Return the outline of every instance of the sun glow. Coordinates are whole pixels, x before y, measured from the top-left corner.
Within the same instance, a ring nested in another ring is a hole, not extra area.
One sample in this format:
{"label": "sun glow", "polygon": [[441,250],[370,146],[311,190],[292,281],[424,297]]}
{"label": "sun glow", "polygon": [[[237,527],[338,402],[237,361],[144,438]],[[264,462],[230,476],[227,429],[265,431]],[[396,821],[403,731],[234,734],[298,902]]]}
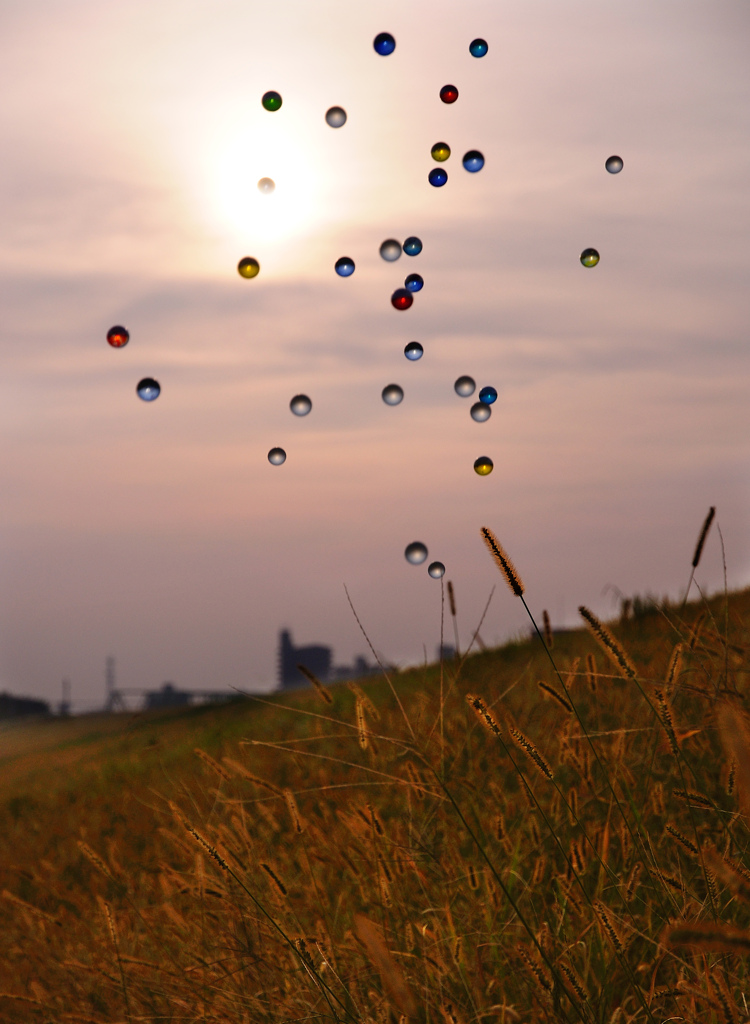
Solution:
{"label": "sun glow", "polygon": [[[275,115],[267,115],[267,122],[226,140],[223,146],[217,147],[219,155],[212,167],[211,203],[214,215],[236,238],[239,246],[254,250],[260,245],[284,244],[309,234],[326,218],[321,192],[322,175],[315,156],[315,147],[289,129],[271,121]],[[273,190],[260,191],[258,181],[269,178],[276,184]]]}

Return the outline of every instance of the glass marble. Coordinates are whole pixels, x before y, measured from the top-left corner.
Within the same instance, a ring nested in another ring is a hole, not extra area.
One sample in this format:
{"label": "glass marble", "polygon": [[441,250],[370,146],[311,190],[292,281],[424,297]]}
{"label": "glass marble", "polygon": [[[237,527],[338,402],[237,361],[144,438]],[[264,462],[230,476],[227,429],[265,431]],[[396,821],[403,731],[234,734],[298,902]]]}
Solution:
{"label": "glass marble", "polygon": [[597,265],[600,259],[599,252],[593,248],[587,248],[580,254],[580,261],[584,267],[593,267]]}
{"label": "glass marble", "polygon": [[255,277],[258,275],[260,268],[259,262],[255,259],[251,257],[245,257],[239,261],[237,268],[238,272],[243,278],[250,279]]}
{"label": "glass marble", "polygon": [[447,172],[442,168],[438,167],[431,170],[428,176],[429,183],[434,187],[441,187],[446,184],[448,177]]}
{"label": "glass marble", "polygon": [[491,386],[487,386],[480,389],[478,397],[480,402],[489,405],[493,404],[497,400],[498,394],[496,389]]}
{"label": "glass marble", "polygon": [[477,474],[481,476],[486,476],[490,474],[494,467],[494,463],[489,457],[483,456],[475,460],[474,465],[474,469]]}
{"label": "glass marble", "polygon": [[373,42],[374,49],[377,53],[384,56],[389,55],[394,52],[396,44],[394,37],[390,33],[385,32],[377,34]]}
{"label": "glass marble", "polygon": [[491,406],[481,401],[478,401],[471,406],[470,414],[472,419],[477,422],[484,422],[490,418],[492,411]]}
{"label": "glass marble", "polygon": [[382,390],[382,399],[385,404],[392,406],[400,404],[403,399],[404,395],[403,389],[398,384],[389,384]]}
{"label": "glass marble", "polygon": [[448,144],[444,142],[436,142],[431,149],[431,157],[437,162],[445,162],[450,156],[451,150]]}
{"label": "glass marble", "polygon": [[381,245],[379,251],[381,258],[388,262],[394,262],[400,258],[402,251],[401,243],[394,239],[386,239]]}
{"label": "glass marble", "polygon": [[257,184],[258,190],[263,194],[270,194],[274,192],[276,186],[272,178],[264,177],[259,180]]}
{"label": "glass marble", "polygon": [[333,128],[340,128],[346,123],[347,117],[346,111],[342,107],[334,106],[327,110],[325,117],[326,123]]}
{"label": "glass marble", "polygon": [[484,57],[488,51],[488,44],[483,38],[475,38],[469,45],[469,50],[471,55],[476,58]]}
{"label": "glass marble", "polygon": [[404,553],[406,560],[412,564],[421,564],[428,558],[428,548],[421,542],[415,541],[407,545]]}
{"label": "glass marble", "polygon": [[464,397],[469,397],[474,393],[476,386],[474,379],[467,375],[463,375],[456,380],[454,384],[454,389],[459,396]]}
{"label": "glass marble", "polygon": [[138,397],[145,401],[149,402],[154,400],[160,396],[160,386],[158,382],[151,378],[143,378],[137,385],[137,391]]}
{"label": "glass marble", "polygon": [[483,154],[477,150],[471,150],[464,155],[462,163],[464,168],[471,173],[475,173],[479,171],[483,168],[485,161]]}
{"label": "glass marble", "polygon": [[291,399],[290,404],[290,408],[293,414],[297,416],[305,416],[311,411],[312,403],[309,397],[303,394],[298,394]]}
{"label": "glass marble", "polygon": [[447,104],[452,104],[458,99],[458,89],[453,85],[448,84],[442,87],[440,91],[440,99]]}
{"label": "glass marble", "polygon": [[617,174],[623,169],[624,163],[621,157],[617,155],[612,155],[605,161],[605,167],[608,172],[612,174]]}
{"label": "glass marble", "polygon": [[280,465],[284,463],[286,459],[286,452],[281,447],[275,447],[268,451],[268,461],[273,465]]}
{"label": "glass marble", "polygon": [[282,105],[282,97],[277,91],[267,91],[262,98],[262,105],[265,110],[272,112],[279,110]]}
{"label": "glass marble", "polygon": [[117,348],[122,348],[129,342],[129,332],[123,326],[117,325],[110,328],[107,334],[107,340],[110,346]]}
{"label": "glass marble", "polygon": [[430,577],[438,579],[444,576],[445,572],[445,566],[442,562],[434,561],[428,566],[428,573]]}
{"label": "glass marble", "polygon": [[405,347],[404,354],[408,360],[413,361],[419,360],[422,356],[424,350],[422,345],[416,341],[410,341]]}
{"label": "glass marble", "polygon": [[403,288],[395,290],[391,297],[391,302],[394,308],[398,310],[406,310],[410,308],[413,303],[413,295],[407,290]]}
{"label": "glass marble", "polygon": [[403,242],[403,251],[410,256],[417,256],[422,250],[423,246],[421,240],[415,236],[410,236]]}
{"label": "glass marble", "polygon": [[355,267],[354,261],[349,256],[345,256],[338,259],[335,264],[335,270],[338,275],[344,277],[350,276],[354,273]]}
{"label": "glass marble", "polygon": [[418,274],[414,273],[407,276],[404,283],[405,288],[412,293],[420,291],[423,288],[424,284],[423,278]]}

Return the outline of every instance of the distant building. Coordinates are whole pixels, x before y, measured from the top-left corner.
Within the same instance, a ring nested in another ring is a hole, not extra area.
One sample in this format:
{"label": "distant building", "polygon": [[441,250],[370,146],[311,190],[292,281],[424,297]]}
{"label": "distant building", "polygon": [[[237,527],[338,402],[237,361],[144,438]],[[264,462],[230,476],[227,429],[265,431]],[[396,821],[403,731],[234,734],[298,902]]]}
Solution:
{"label": "distant building", "polygon": [[332,666],[332,648],[322,645],[294,646],[290,631],[285,629],[279,632],[278,678],[280,690],[303,688],[310,685],[297,666],[301,664],[312,673],[322,682],[358,678],[372,674],[379,670],[369,664],[362,656],[356,657],[353,666]]}
{"label": "distant building", "polygon": [[180,691],[170,682],[165,682],[160,690],[154,691],[147,691],[145,694],[144,709],[158,709],[172,707],[182,707],[191,704],[191,693],[187,691]]}
{"label": "distant building", "polygon": [[309,683],[299,671],[297,665],[302,664],[323,682],[328,680],[331,673],[332,651],[330,647],[319,645],[312,645],[301,647],[295,647],[292,642],[291,635],[288,630],[282,630],[279,635],[278,681],[282,689],[292,689],[309,685]]}
{"label": "distant building", "polygon": [[355,679],[370,675],[379,671],[377,667],[369,664],[363,656],[357,656],[352,666],[333,666],[331,678],[336,680]]}
{"label": "distant building", "polygon": [[4,692],[0,694],[0,719],[30,716],[46,716],[50,714],[50,710],[48,702],[31,698],[16,697]]}

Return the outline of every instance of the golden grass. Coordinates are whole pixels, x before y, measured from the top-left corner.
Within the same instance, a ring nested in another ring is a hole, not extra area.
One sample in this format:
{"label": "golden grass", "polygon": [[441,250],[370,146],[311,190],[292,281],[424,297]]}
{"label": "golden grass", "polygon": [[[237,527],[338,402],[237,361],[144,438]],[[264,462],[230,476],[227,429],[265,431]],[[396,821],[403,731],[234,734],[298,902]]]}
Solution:
{"label": "golden grass", "polygon": [[[9,740],[7,780],[0,779],[0,912],[5,946],[0,968],[0,1021],[149,1022],[415,1021],[459,1024],[660,1023],[671,1016],[715,1024],[746,1022],[750,942],[749,727],[745,708],[750,591],[729,596],[729,629],[722,633],[723,598],[613,625],[587,618],[588,630],[556,636],[552,672],[549,645],[519,643],[445,663],[446,685],[440,702],[440,666],[326,689],[330,702],[316,689],[188,712],[57,723],[57,748],[48,723],[23,728],[29,751]],[[594,652],[603,647],[614,670],[598,671]],[[509,585],[517,575],[499,544]],[[637,686],[610,686],[623,676]],[[435,724],[442,713],[444,744]],[[727,653],[736,655],[726,679]]]}

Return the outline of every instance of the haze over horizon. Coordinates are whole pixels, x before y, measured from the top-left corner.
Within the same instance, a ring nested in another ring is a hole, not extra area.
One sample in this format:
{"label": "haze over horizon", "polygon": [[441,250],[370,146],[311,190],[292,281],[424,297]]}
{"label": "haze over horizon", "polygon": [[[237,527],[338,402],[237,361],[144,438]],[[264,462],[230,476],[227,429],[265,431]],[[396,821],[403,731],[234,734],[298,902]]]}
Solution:
{"label": "haze over horizon", "polygon": [[[579,625],[578,604],[608,619],[616,611],[612,590],[682,598],[698,533],[710,505],[718,511],[695,579],[712,594],[723,587],[721,528],[731,590],[750,584],[749,296],[750,10],[742,0],[612,0],[594,7],[582,0],[467,0],[465,4],[283,0],[259,9],[233,0],[114,4],[7,0],[0,17],[3,232],[0,236],[0,431],[0,690],[59,702],[61,678],[71,678],[74,703],[103,701],[105,656],[115,655],[121,686],[274,690],[277,631],[288,626],[297,644],[330,644],[338,665],[370,653],[347,604],[344,582],[376,651],[400,666],[431,659],[440,640],[441,584],[403,558],[407,543],[421,539],[455,585],[462,646],[471,638],[492,586],[497,587],[481,634],[492,645],[526,630],[528,620],[489,558],[478,531],[490,526],[517,565],[533,613],[548,609],[555,626]],[[476,424],[452,384],[463,373],[499,391],[490,421]],[[377,253],[382,240],[420,236],[423,253],[387,264]],[[429,186],[430,147],[442,139],[452,147],[445,188]],[[414,271],[426,281],[409,311],[394,311],[389,296]],[[146,375],[162,384],[157,401],[140,402],[134,387]],[[371,43],[381,30],[395,35],[395,53],[381,58]],[[314,402],[310,416],[293,417],[288,401],[302,391]],[[257,279],[240,279],[236,262],[249,254],[261,262]],[[473,148],[487,158],[480,173],[465,173],[460,157]],[[126,325],[131,342],[119,351],[106,344],[113,324]],[[392,381],[404,387],[404,402],[388,408],[380,393]],[[334,104],[347,109],[347,124],[332,130],[323,115]],[[357,263],[352,278],[337,278],[333,263],[344,254]],[[264,111],[260,97],[272,88],[284,97],[279,112]],[[578,255],[591,245],[602,254],[598,267],[583,269]],[[481,479],[471,467],[482,454],[494,459],[494,473]],[[418,363],[404,359],[404,345],[416,338],[426,350]],[[284,466],[269,466],[267,451],[278,444],[288,452]],[[609,175],[603,164],[615,152],[625,160],[621,174]],[[477,35],[490,45],[480,60],[467,49]],[[455,83],[458,102],[441,104],[439,89]],[[272,196],[255,187],[265,175],[277,182]]]}

